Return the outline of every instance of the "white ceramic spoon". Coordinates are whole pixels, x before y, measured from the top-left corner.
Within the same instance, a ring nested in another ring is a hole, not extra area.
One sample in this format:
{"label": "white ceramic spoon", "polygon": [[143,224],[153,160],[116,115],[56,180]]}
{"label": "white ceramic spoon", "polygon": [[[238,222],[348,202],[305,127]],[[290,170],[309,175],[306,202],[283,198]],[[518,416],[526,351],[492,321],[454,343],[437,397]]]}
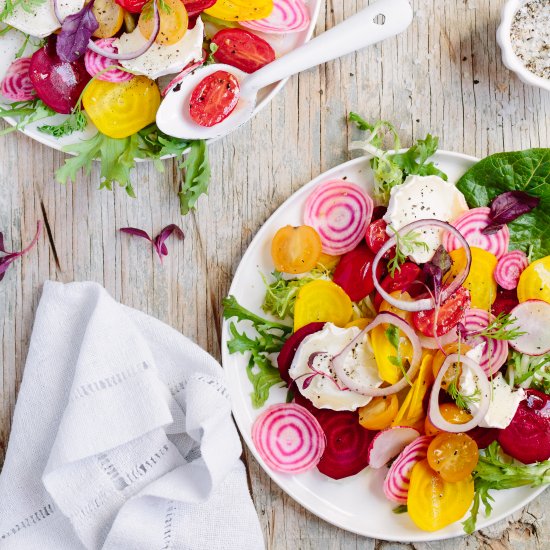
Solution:
{"label": "white ceramic spoon", "polygon": [[[414,14],[408,0],[379,0],[311,41],[270,63],[252,74],[248,74],[232,66],[217,63],[202,67],[185,77],[182,82],[170,91],[163,100],[157,113],[156,121],[160,130],[171,136],[184,139],[210,139],[224,136],[249,120],[253,113],[256,103],[257,94],[260,89],[305,70],[361,49],[402,32],[410,25]],[[200,126],[189,115],[189,103],[192,92],[203,79],[219,70],[227,71],[238,79],[240,88],[239,101],[232,113],[223,121],[211,127]]]}

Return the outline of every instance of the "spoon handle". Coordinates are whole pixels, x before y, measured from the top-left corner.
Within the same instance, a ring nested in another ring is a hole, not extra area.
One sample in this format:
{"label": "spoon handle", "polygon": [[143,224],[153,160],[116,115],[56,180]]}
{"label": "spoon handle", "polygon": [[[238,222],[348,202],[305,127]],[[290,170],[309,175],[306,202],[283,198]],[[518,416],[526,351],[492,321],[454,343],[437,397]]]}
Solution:
{"label": "spoon handle", "polygon": [[379,0],[331,29],[300,47],[274,61],[247,77],[243,83],[244,92],[252,92],[274,83],[305,70],[361,49],[402,32],[410,25],[413,15],[412,9],[408,0]]}

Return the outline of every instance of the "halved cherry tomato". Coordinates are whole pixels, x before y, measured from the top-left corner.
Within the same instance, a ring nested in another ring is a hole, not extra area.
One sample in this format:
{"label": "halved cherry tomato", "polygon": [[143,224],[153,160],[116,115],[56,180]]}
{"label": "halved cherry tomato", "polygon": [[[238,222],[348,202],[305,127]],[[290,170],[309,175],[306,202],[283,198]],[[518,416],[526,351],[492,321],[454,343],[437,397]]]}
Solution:
{"label": "halved cherry tomato", "polygon": [[[381,285],[384,290],[390,294],[395,291],[409,291],[410,289],[412,296],[416,294],[414,290],[422,289],[420,285],[413,285],[413,281],[422,280],[422,271],[419,266],[411,262],[406,262],[401,265],[401,269],[394,272],[394,276],[387,275],[381,282]],[[374,305],[378,310],[383,300],[382,296],[377,292],[374,299]],[[416,286],[419,288],[415,289]]]}
{"label": "halved cherry tomato", "polygon": [[532,299],[542,300],[550,303],[550,256],[546,256],[530,264],[522,273],[518,284],[517,293],[519,301],[522,302]]}
{"label": "halved cherry tomato", "polygon": [[430,467],[440,475],[446,481],[454,483],[462,481],[470,477],[477,464],[479,456],[479,452],[476,442],[470,437],[463,433],[439,433],[432,441],[429,446],[427,454],[427,459]]}
{"label": "halved cherry tomato", "polygon": [[149,0],[116,0],[114,1],[128,12],[136,14],[141,12],[143,8],[148,1]]}
{"label": "halved cherry tomato", "polygon": [[[163,0],[162,4],[159,3],[160,29],[155,41],[156,44],[167,46],[175,44],[181,40],[187,31],[188,27],[188,15],[184,5],[181,0]],[[153,7],[152,0],[143,7],[138,23],[140,31],[144,38],[149,39],[154,29]]]}
{"label": "halved cherry tomato", "polygon": [[294,331],[312,322],[330,322],[340,327],[346,326],[352,315],[352,304],[350,299],[343,289],[333,282],[326,280],[320,279],[309,282],[300,289],[295,303],[294,320]]}
{"label": "halved cherry tomato", "polygon": [[442,303],[438,310],[436,316],[436,309],[422,311],[413,313],[413,322],[416,328],[423,334],[431,337],[440,336],[447,333],[457,325],[463,318],[467,309],[470,307],[471,300],[469,291],[462,286],[457,289],[455,293]]}
{"label": "halved cherry tomato", "polygon": [[205,10],[207,14],[219,19],[227,21],[244,21],[262,19],[269,16],[273,10],[273,0],[218,0],[212,7]]}
{"label": "halved cherry tomato", "polygon": [[[440,369],[448,355],[457,353],[464,354],[471,350],[471,347],[463,343],[455,342],[444,346],[443,350],[439,349],[435,354],[432,366],[434,378],[438,375]],[[449,368],[443,378],[441,386],[444,390],[453,380],[457,380],[460,376],[462,372],[461,366],[459,364],[455,364]]]}
{"label": "halved cherry tomato", "polygon": [[123,23],[123,17],[124,13],[122,8],[113,0],[95,0],[92,9],[92,11],[99,25],[99,26],[92,36],[99,38],[109,38],[114,36],[120,29]]}
{"label": "halved cherry tomato", "polygon": [[156,113],[160,104],[160,93],[156,83],[144,76],[135,76],[130,81],[116,83],[99,80],[92,80],[84,91],[82,100],[85,111],[100,132],[112,138],[124,138],[134,134],[146,126],[155,121]]}
{"label": "halved cherry tomato", "polygon": [[[372,263],[375,256],[365,243],[360,243],[356,248],[342,256],[340,261],[334,272],[333,279],[335,283],[341,286],[351,299],[353,301],[360,301],[374,290],[374,286],[372,272]],[[383,266],[379,263],[378,278],[382,275]]]}
{"label": "halved cherry tomato", "polygon": [[217,62],[229,64],[247,73],[252,73],[271,62],[275,59],[275,52],[269,43],[258,36],[246,30],[237,28],[227,28],[221,30],[214,35],[212,41],[218,48],[214,54],[214,58]]}
{"label": "halved cherry tomato", "polygon": [[366,405],[358,409],[359,417],[359,423],[365,428],[371,430],[382,430],[390,426],[393,420],[397,414],[399,405],[397,395],[393,394],[388,396],[375,397]]}
{"label": "halved cherry tomato", "polygon": [[216,2],[216,0],[182,0],[185,6],[189,17],[193,17],[200,14],[205,10],[213,6]]}
{"label": "halved cherry tomato", "polygon": [[294,274],[298,274],[308,272],[316,266],[322,251],[322,245],[320,237],[315,229],[306,225],[295,227],[288,225],[279,229],[272,240],[271,251],[272,258],[276,269],[281,272]]}
{"label": "halved cherry tomato", "polygon": [[337,266],[342,256],[333,256],[322,252],[317,262],[317,266],[323,269],[331,271]]}
{"label": "halved cherry tomato", "polygon": [[[471,307],[482,309],[489,311],[496,298],[497,290],[497,284],[493,277],[493,273],[498,261],[496,257],[489,252],[477,247],[471,247],[472,261],[469,273],[462,286],[469,290],[471,298]],[[463,247],[450,252],[450,256],[452,260],[452,267],[446,275],[444,280],[447,284],[454,279],[466,266],[466,256]]]}
{"label": "halved cherry tomato", "polygon": [[189,110],[191,116],[196,123],[202,126],[209,127],[216,125],[226,119],[238,104],[240,89],[238,81],[234,75],[225,71],[217,71],[202,80],[193,91],[190,100]]}
{"label": "halved cherry tomato", "polygon": [[[399,308],[391,304],[384,299],[379,306],[379,313],[388,312],[394,314],[411,324],[412,320],[412,312],[406,311]],[[406,291],[399,290],[395,290],[390,292],[390,296],[400,300],[408,302],[413,300],[410,294]]]}
{"label": "halved cherry tomato", "polygon": [[436,531],[462,518],[469,508],[474,498],[474,483],[471,477],[455,483],[447,482],[438,474],[430,468],[427,460],[422,460],[412,468],[407,500],[407,505],[409,516],[418,527],[426,531]]}
{"label": "halved cherry tomato", "polygon": [[[472,415],[463,409],[459,408],[455,403],[443,403],[439,405],[440,413],[447,422],[454,424],[464,424],[472,419]],[[434,426],[429,419],[429,416],[426,417],[424,427],[426,435],[435,435],[443,432]]]}
{"label": "halved cherry tomato", "polygon": [[365,237],[366,242],[372,252],[376,254],[382,247],[385,243],[390,238],[386,231],[387,227],[386,223],[383,219],[379,219],[370,223],[366,230]]}

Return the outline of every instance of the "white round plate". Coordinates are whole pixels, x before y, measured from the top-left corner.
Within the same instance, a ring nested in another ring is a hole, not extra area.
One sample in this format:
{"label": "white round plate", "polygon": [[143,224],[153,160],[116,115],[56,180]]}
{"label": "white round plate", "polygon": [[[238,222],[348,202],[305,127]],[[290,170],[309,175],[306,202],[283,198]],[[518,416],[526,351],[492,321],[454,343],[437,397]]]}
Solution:
{"label": "white round plate", "polygon": [[[413,523],[408,514],[396,514],[391,511],[395,506],[384,497],[382,486],[387,469],[373,470],[367,468],[355,476],[341,480],[335,481],[314,470],[300,475],[286,475],[272,471],[258,454],[251,440],[252,423],[260,411],[253,409],[249,395],[252,389],[246,374],[247,355],[231,354],[227,351],[227,342],[230,338],[228,321],[224,321],[222,339],[222,359],[233,404],[233,413],[239,429],[247,445],[259,463],[272,479],[290,496],[315,515],[339,527],[364,536],[383,540],[407,542],[439,540],[464,535],[462,524],[458,522],[434,533],[421,531]],[[265,316],[261,308],[265,291],[260,273],[269,274],[274,270],[270,254],[270,243],[277,230],[284,225],[301,225],[302,213],[307,196],[317,184],[332,178],[345,178],[364,187],[367,192],[372,192],[373,180],[368,157],[361,157],[338,166],[321,175],[303,187],[282,204],[260,229],[244,255],[235,275],[229,293],[235,295],[240,304],[258,314]],[[485,518],[482,509],[478,515],[477,528],[481,529],[502,519],[528,503],[543,491],[545,487],[534,489],[526,487],[491,493],[495,499],[492,516]],[[476,162],[476,158],[450,152],[440,151],[434,156],[435,164],[449,176],[450,181],[456,182],[460,176]],[[285,402],[286,388],[272,387],[268,404]]]}
{"label": "white round plate", "polygon": [[[279,57],[310,40],[314,30],[323,0],[305,0],[310,16],[311,21],[309,27],[302,32],[292,33],[282,35],[268,34],[252,31],[269,42]],[[46,124],[58,124],[64,119],[65,115],[58,115],[28,125],[22,132],[37,141],[54,149],[61,150],[66,146],[75,143],[93,136],[96,132],[94,125],[90,122],[84,132],[79,132],[59,139],[39,131],[37,127]],[[24,43],[24,35],[17,31],[10,31],[0,37],[0,81],[2,80],[8,68],[14,60],[16,53]],[[253,113],[256,114],[266,106],[284,86],[288,78],[260,91],[257,105]],[[31,44],[26,47],[24,55],[31,55],[36,48]],[[4,118],[8,123],[15,125],[16,121],[12,118]],[[2,105],[0,95],[0,107]]]}

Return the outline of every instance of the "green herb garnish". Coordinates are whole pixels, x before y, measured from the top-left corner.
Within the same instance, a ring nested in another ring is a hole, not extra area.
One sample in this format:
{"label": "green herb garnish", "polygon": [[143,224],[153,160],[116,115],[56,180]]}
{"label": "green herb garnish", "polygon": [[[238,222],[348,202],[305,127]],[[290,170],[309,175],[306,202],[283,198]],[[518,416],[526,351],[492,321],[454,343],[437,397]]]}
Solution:
{"label": "green herb garnish", "polygon": [[421,233],[417,231],[412,231],[402,236],[390,226],[389,227],[393,232],[396,239],[395,252],[394,256],[388,262],[387,267],[389,274],[393,279],[396,270],[401,271],[401,265],[406,261],[408,256],[413,253],[416,249],[420,248],[426,251],[430,250],[428,244],[421,240]]}

